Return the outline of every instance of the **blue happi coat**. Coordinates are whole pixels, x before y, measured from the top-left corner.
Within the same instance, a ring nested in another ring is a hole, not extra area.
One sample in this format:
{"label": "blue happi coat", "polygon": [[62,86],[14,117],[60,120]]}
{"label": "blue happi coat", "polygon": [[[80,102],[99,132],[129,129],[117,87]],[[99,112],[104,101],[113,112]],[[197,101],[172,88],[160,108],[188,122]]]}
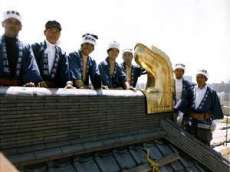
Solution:
{"label": "blue happi coat", "polygon": [[99,71],[95,60],[90,57],[88,57],[88,59],[86,69],[86,79],[83,81],[83,61],[81,53],[81,51],[76,52],[76,51],[69,54],[69,60],[70,78],[72,80],[82,80],[82,82],[83,82],[85,86],[89,86],[89,77],[90,79],[92,84],[96,89],[101,87],[101,80]]}
{"label": "blue happi coat", "polygon": [[[188,112],[192,109],[191,108],[193,102],[194,94],[194,90],[193,92],[194,85],[188,81],[184,79],[182,81],[182,89],[181,100],[179,104],[178,105],[175,110],[178,111],[180,111],[184,113],[190,113]],[[174,94],[174,99],[176,102],[176,97]]]}
{"label": "blue happi coat", "polygon": [[9,66],[9,60],[7,56],[6,45],[4,36],[1,36],[0,39],[0,79],[9,79],[18,80],[21,84],[19,85],[21,85],[28,82],[32,82],[36,83],[41,81],[42,79],[36,62],[32,52],[30,46],[22,43],[22,42],[17,39],[16,41],[17,53],[17,60],[15,74],[12,75],[11,70]]}
{"label": "blue happi coat", "polygon": [[110,75],[109,69],[110,71],[110,65],[107,57],[106,60],[102,61],[99,65],[99,69],[101,76],[102,80],[102,84],[109,87],[109,88],[113,88],[124,87],[124,83],[128,80],[127,79],[126,75],[122,69],[122,67],[117,63],[115,63],[115,67],[113,75]]}
{"label": "blue happi coat", "polygon": [[[215,90],[214,90],[208,86],[207,85],[207,89],[203,98],[200,104],[196,109],[195,104],[195,94],[194,92],[194,97],[191,109],[192,109],[192,112],[197,113],[211,113],[212,120],[213,119],[221,119],[223,118],[223,114],[220,103],[219,99]],[[194,91],[195,93],[195,89],[194,87]]]}
{"label": "blue happi coat", "polygon": [[32,46],[33,52],[39,68],[43,81],[48,81],[53,82],[54,87],[64,87],[67,80],[69,80],[69,70],[67,58],[66,54],[62,51],[60,47],[56,46],[55,47],[55,56],[53,65],[50,73],[49,74],[48,63],[48,56],[45,52],[47,45],[45,41],[44,42],[38,43],[33,44]]}
{"label": "blue happi coat", "polygon": [[[139,67],[134,65],[131,65],[131,82],[129,83],[132,87],[136,87],[136,86],[138,79],[141,75],[146,74],[146,73],[145,69]],[[125,74],[126,74],[127,70],[126,72],[126,66],[124,62],[123,64],[122,62],[121,67]]]}

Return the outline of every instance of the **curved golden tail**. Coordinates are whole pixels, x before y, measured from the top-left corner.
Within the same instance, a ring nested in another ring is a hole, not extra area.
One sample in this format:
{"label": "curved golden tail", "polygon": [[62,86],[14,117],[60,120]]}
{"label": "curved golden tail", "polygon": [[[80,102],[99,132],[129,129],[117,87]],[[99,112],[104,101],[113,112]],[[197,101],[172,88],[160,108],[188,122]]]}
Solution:
{"label": "curved golden tail", "polygon": [[156,47],[152,46],[152,50],[145,46],[145,45],[138,43],[135,47],[135,61],[142,67],[146,70],[148,74],[148,78],[146,88],[144,92],[147,100],[147,113],[165,112],[172,111],[173,109],[173,72],[171,63],[167,55]]}

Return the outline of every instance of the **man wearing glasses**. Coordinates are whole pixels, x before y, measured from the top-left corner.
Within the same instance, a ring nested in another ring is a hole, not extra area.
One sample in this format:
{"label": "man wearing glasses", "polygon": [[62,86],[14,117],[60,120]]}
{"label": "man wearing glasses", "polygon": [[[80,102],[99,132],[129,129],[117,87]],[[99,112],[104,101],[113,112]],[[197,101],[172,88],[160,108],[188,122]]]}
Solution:
{"label": "man wearing glasses", "polygon": [[5,11],[3,18],[2,25],[4,29],[4,34],[0,38],[0,86],[19,86],[23,85],[28,86],[34,86],[34,84],[40,82],[41,80],[40,74],[35,60],[33,56],[29,45],[25,45],[17,39],[18,33],[22,30],[21,18],[20,14],[16,11]]}

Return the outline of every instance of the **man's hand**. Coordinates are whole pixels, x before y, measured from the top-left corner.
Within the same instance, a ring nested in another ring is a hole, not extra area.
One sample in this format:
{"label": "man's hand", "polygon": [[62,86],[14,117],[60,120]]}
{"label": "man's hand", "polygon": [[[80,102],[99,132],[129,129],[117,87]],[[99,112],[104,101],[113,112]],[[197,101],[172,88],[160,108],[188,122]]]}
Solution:
{"label": "man's hand", "polygon": [[130,85],[129,90],[131,90],[135,92],[137,91],[137,89],[133,87],[132,88]]}
{"label": "man's hand", "polygon": [[129,89],[130,87],[129,83],[128,83],[126,80],[123,84],[124,89]]}
{"label": "man's hand", "polygon": [[182,101],[180,98],[180,101],[179,99],[174,107],[174,110],[178,110],[178,108],[180,105]]}
{"label": "man's hand", "polygon": [[83,84],[82,80],[74,80],[74,86],[78,87],[76,88],[84,89],[84,82]]}
{"label": "man's hand", "polygon": [[177,119],[177,123],[180,127],[182,125],[183,117],[184,113],[180,111],[178,113]]}
{"label": "man's hand", "polygon": [[102,85],[102,89],[104,89],[108,90],[109,89],[108,86],[104,85]]}
{"label": "man's hand", "polygon": [[39,82],[37,85],[37,87],[41,87],[48,88],[48,86],[45,81],[41,81],[43,82]]}
{"label": "man's hand", "polygon": [[67,81],[66,83],[66,87],[65,85],[64,89],[75,89],[77,88],[73,86],[73,82],[71,81]]}
{"label": "man's hand", "polygon": [[33,82],[29,82],[23,85],[25,87],[35,87],[35,84]]}
{"label": "man's hand", "polygon": [[216,128],[217,126],[215,121],[212,121],[212,123],[210,127],[212,133]]}

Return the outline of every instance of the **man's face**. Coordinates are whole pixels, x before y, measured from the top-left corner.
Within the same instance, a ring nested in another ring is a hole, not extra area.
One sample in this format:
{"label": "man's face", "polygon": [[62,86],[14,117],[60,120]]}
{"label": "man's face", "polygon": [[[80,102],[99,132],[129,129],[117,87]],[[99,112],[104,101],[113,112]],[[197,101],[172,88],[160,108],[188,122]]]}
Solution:
{"label": "man's face", "polygon": [[196,79],[198,86],[202,86],[201,87],[205,85],[207,80],[207,79],[204,75],[200,74],[199,73],[196,77]]}
{"label": "man's face", "polygon": [[88,56],[89,56],[90,53],[93,52],[94,49],[94,45],[89,43],[85,43],[81,45],[81,50],[83,54],[83,55]]}
{"label": "man's face", "polygon": [[119,52],[119,50],[115,48],[112,48],[108,50],[108,55],[111,60],[115,61],[118,56]]}
{"label": "man's face", "polygon": [[179,68],[177,69],[175,69],[174,72],[176,79],[181,79],[182,78],[184,74],[184,70]]}
{"label": "man's face", "polygon": [[5,31],[5,35],[9,37],[12,37],[13,38],[17,36],[19,32],[22,28],[21,22],[14,18],[10,18],[2,22],[2,27],[3,27]]}
{"label": "man's face", "polygon": [[51,44],[56,44],[58,40],[60,37],[61,32],[60,31],[59,29],[54,27],[55,28],[49,28],[44,31],[44,34],[48,42],[53,43]]}
{"label": "man's face", "polygon": [[133,54],[129,52],[125,52],[124,54],[123,52],[123,58],[124,62],[129,63],[131,63],[133,58]]}

